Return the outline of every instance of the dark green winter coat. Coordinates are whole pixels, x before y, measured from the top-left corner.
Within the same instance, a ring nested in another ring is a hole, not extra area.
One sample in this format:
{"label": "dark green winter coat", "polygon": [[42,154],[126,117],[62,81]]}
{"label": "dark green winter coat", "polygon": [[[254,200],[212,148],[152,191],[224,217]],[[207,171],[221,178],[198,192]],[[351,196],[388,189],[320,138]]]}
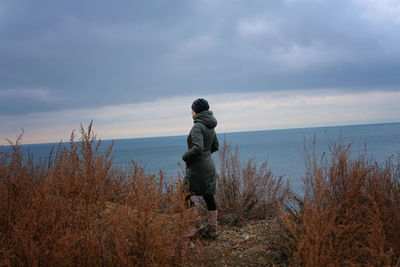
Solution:
{"label": "dark green winter coat", "polygon": [[218,150],[219,146],[219,142],[214,129],[217,125],[217,121],[211,111],[204,111],[197,114],[193,117],[194,124],[187,139],[188,150],[183,154],[182,159],[190,165],[186,170],[186,175],[184,179],[184,183],[189,185],[189,191],[196,195],[211,195],[215,194],[216,186],[216,172],[215,165],[210,154]]}

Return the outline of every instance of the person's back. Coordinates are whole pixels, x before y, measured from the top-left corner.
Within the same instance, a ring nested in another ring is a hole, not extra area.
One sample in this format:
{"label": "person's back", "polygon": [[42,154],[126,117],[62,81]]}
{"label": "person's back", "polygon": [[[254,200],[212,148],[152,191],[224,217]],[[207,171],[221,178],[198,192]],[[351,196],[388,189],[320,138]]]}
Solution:
{"label": "person's back", "polygon": [[204,137],[203,143],[205,152],[206,151],[210,151],[212,153],[218,150],[218,142],[217,144],[218,139],[214,137],[216,136],[215,132],[215,128],[217,125],[217,121],[213,115],[214,114],[210,111],[204,111],[200,113],[199,113],[194,116],[194,121],[195,125],[197,125],[202,129],[202,133]]}

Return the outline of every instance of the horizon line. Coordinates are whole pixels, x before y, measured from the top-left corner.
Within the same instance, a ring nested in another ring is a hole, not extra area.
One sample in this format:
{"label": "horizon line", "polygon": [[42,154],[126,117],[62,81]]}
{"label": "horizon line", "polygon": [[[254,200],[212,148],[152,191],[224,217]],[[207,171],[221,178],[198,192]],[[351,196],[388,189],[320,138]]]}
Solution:
{"label": "horizon line", "polygon": [[[345,124],[341,124],[329,125],[296,127],[280,128],[263,129],[249,130],[243,130],[224,132],[216,132],[218,134],[245,133],[253,132],[274,131],[287,130],[310,129],[330,128],[337,127],[365,126],[373,125],[394,124],[400,123],[400,121],[393,121],[389,122],[377,122],[367,123]],[[120,140],[143,139],[159,138],[168,137],[174,137],[187,136],[187,134],[178,134],[176,135],[161,135],[157,136],[127,137],[118,138],[114,139],[110,138],[105,139],[99,138],[95,141],[113,141]],[[19,144],[22,146],[31,145],[59,144],[70,143],[67,141],[60,140],[59,142],[23,143]],[[11,146],[10,144],[0,144],[0,147],[4,147]],[[79,143],[79,140],[74,141]],[[190,130],[188,127],[188,133]],[[97,136],[96,132],[95,133]]]}

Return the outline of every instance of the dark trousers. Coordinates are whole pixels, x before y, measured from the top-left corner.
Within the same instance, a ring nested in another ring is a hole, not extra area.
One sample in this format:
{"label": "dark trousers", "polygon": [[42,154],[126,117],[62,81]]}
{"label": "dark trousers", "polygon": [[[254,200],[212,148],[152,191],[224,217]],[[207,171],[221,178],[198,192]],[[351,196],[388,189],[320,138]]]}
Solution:
{"label": "dark trousers", "polygon": [[[203,195],[203,198],[207,206],[208,211],[212,211],[216,210],[216,205],[215,200],[213,195]],[[188,201],[191,197],[191,195],[187,195],[185,200]],[[194,206],[194,204],[190,199],[190,206]]]}

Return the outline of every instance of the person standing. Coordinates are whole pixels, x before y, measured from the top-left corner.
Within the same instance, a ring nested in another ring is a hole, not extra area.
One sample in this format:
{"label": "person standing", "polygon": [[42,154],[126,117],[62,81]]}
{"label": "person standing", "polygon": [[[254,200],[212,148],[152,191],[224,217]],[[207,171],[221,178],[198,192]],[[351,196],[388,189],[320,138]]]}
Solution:
{"label": "person standing", "polygon": [[215,239],[217,235],[217,209],[214,197],[216,190],[216,170],[215,165],[212,159],[211,154],[219,149],[219,142],[215,130],[217,125],[217,121],[213,114],[209,109],[209,103],[204,99],[196,99],[192,104],[192,116],[194,124],[187,138],[188,150],[181,156],[186,165],[186,174],[184,178],[184,185],[187,186],[191,195],[202,196],[207,205],[207,219],[208,225],[204,234],[206,236]]}

